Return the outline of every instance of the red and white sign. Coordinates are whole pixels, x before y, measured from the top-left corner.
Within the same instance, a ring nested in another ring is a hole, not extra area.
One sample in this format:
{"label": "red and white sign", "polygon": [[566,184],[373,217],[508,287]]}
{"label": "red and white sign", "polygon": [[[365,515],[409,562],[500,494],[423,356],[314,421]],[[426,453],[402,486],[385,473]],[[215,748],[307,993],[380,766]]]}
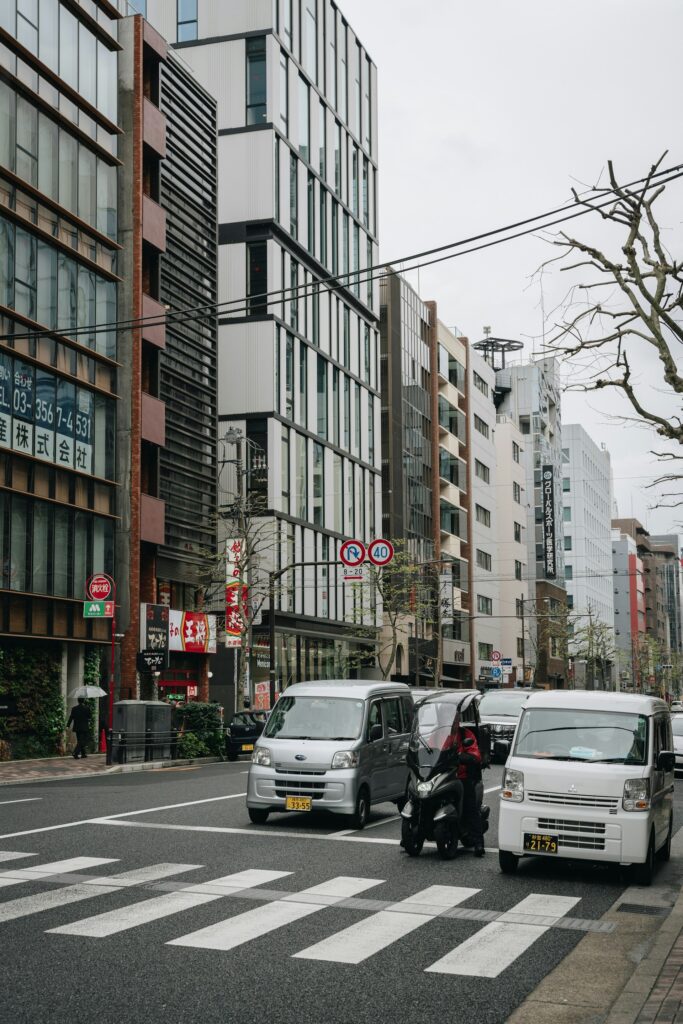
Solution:
{"label": "red and white sign", "polygon": [[261,682],[255,684],[254,703],[254,710],[270,710],[270,694],[269,683]]}
{"label": "red and white sign", "polygon": [[394,545],[389,541],[379,538],[370,542],[367,551],[367,555],[370,561],[376,566],[381,567],[390,563],[394,556]]}
{"label": "red and white sign", "polygon": [[247,607],[249,588],[236,581],[226,583],[226,611],[225,618],[226,648],[239,648],[241,644],[241,636],[244,626],[242,611]]}
{"label": "red and white sign", "polygon": [[366,556],[366,549],[364,544],[360,541],[355,539],[346,541],[341,545],[340,549],[339,556],[344,565],[351,567],[356,567],[362,565]]}
{"label": "red and white sign", "polygon": [[202,612],[187,612],[171,609],[169,613],[169,650],[174,651],[181,651],[200,654],[211,653],[216,653],[216,617]]}
{"label": "red and white sign", "polygon": [[114,589],[114,583],[111,577],[102,573],[91,576],[86,585],[86,593],[90,600],[95,601],[107,601],[110,597]]}
{"label": "red and white sign", "polygon": [[498,662],[500,661],[502,656],[500,652],[498,651],[493,651],[491,655],[491,660],[494,662]]}

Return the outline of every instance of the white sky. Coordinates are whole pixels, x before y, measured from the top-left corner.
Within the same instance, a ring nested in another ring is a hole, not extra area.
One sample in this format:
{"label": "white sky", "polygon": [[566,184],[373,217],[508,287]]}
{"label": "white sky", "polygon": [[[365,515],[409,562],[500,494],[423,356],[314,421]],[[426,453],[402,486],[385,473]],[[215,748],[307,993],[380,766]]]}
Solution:
{"label": "white sky", "polygon": [[[379,187],[381,259],[394,259],[494,228],[557,207],[570,197],[570,187],[595,184],[611,158],[622,181],[640,178],[667,148],[666,167],[682,161],[683,1],[673,0],[340,0],[340,7],[379,68]],[[441,320],[477,341],[488,324],[496,336],[526,340],[531,355],[532,338],[542,334],[540,285],[529,278],[551,253],[548,243],[529,237],[425,269],[408,277],[424,299],[436,299]],[[660,472],[649,450],[663,447],[652,432],[612,419],[607,412],[626,411],[625,405],[603,393],[586,396],[572,393],[563,398],[563,422],[581,422],[597,443],[604,442],[611,452],[619,516],[636,515],[652,533],[679,532],[683,510],[649,510],[657,498],[643,487]],[[669,245],[681,256],[683,179],[670,185],[661,217]],[[605,243],[604,230],[596,214],[572,222],[568,229],[583,241]],[[544,275],[543,298],[547,315],[567,292],[567,275]],[[645,373],[654,366],[649,352],[640,364]]]}

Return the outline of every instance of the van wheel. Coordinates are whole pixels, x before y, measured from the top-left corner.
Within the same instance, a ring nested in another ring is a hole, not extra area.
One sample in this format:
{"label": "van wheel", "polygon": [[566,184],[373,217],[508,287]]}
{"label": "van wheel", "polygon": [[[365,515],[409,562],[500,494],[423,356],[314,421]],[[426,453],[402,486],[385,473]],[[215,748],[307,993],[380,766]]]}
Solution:
{"label": "van wheel", "polygon": [[672,837],[673,823],[673,816],[670,816],[669,825],[666,842],[660,850],[659,850],[657,855],[661,861],[666,862],[670,861]]}
{"label": "van wheel", "polygon": [[654,832],[652,832],[648,846],[647,856],[645,862],[634,866],[634,880],[637,885],[646,887],[651,885],[653,880],[655,869],[655,851]]}
{"label": "van wheel", "polygon": [[251,822],[255,824],[266,824],[270,812],[266,809],[254,808],[248,808],[248,814]]}
{"label": "van wheel", "polygon": [[369,815],[370,805],[370,795],[367,787],[363,786],[358,793],[354,812],[350,817],[352,828],[356,830],[362,830],[367,823]]}
{"label": "van wheel", "polygon": [[519,857],[509,851],[499,850],[499,866],[502,873],[508,875],[515,874],[517,870],[519,861]]}

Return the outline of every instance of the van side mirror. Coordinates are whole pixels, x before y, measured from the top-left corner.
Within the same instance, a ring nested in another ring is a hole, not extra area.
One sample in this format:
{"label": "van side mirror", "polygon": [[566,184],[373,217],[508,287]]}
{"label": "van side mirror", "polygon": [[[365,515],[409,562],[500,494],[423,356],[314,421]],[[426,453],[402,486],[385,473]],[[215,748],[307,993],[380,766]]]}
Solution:
{"label": "van side mirror", "polygon": [[657,770],[668,772],[674,770],[675,766],[675,753],[672,751],[661,751],[658,756],[657,761]]}
{"label": "van side mirror", "polygon": [[378,723],[372,726],[369,732],[368,738],[371,743],[377,740],[382,739],[383,735],[383,730],[382,725]]}

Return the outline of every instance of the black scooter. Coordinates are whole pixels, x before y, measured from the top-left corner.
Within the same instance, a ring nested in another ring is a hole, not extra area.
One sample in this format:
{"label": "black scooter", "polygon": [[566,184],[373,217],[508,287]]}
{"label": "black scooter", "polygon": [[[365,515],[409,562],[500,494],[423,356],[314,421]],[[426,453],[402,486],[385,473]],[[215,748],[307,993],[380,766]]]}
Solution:
{"label": "black scooter", "polygon": [[[420,763],[420,752],[410,748],[407,759],[410,775],[408,786],[408,799],[401,810],[402,824],[401,845],[411,857],[419,856],[425,840],[435,840],[440,857],[447,860],[454,859],[459,841],[464,848],[473,848],[474,840],[467,832],[463,818],[464,791],[462,782],[457,777],[459,762],[458,754],[452,750],[443,752],[434,763]],[[488,830],[490,807],[482,805],[483,783],[479,781],[476,785],[477,802],[481,815],[482,835]],[[464,741],[465,748],[473,743],[470,738]]]}

